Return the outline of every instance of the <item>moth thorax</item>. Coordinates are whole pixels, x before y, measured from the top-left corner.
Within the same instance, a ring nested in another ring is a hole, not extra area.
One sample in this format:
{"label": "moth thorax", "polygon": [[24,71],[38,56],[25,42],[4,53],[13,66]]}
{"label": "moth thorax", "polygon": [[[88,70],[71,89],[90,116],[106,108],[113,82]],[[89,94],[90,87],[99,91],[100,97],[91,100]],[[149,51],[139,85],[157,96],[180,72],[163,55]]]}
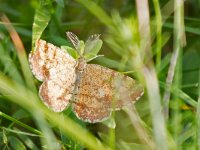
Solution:
{"label": "moth thorax", "polygon": [[86,60],[82,57],[80,57],[77,62],[76,70],[80,72],[84,71],[84,69],[85,69],[87,64]]}

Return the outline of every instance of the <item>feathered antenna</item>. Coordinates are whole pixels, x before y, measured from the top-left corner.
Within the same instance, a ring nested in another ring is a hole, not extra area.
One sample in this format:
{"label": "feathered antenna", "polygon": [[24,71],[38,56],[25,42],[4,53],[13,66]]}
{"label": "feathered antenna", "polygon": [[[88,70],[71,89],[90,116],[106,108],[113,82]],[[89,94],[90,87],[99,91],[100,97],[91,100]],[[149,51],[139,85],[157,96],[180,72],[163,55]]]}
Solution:
{"label": "feathered antenna", "polygon": [[71,42],[77,51],[78,47],[79,49],[80,40],[79,39],[74,33],[70,32],[66,32],[66,34],[68,38]]}

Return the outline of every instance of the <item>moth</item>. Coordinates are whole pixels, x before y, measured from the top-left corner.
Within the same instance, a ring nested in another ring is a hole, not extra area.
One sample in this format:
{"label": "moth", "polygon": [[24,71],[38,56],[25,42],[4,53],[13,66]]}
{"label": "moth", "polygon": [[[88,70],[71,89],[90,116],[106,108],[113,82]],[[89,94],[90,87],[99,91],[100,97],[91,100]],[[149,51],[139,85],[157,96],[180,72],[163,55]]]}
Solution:
{"label": "moth", "polygon": [[45,41],[40,39],[36,41],[35,48],[36,49],[29,54],[29,61],[32,72],[37,79],[43,82],[39,89],[39,95],[44,104],[54,111],[57,112],[61,112],[70,106],[77,117],[86,122],[94,123],[103,121],[110,117],[112,111],[121,109],[126,106],[131,104],[140,98],[143,94],[143,86],[135,80],[118,72],[96,64],[88,64],[87,62],[97,57],[97,54],[102,45],[102,41],[99,34],[91,35],[86,42],[80,41],[76,35],[71,32],[67,32],[67,36],[73,45],[74,49],[68,47],[67,49],[71,50],[71,54],[75,54],[73,58],[68,52]]}

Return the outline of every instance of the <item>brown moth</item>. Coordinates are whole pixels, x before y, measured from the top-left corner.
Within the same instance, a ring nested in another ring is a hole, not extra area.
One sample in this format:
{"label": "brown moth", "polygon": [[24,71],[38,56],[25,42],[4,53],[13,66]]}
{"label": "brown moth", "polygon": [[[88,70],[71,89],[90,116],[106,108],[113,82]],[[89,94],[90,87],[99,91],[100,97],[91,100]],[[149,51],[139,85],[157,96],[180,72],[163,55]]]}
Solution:
{"label": "brown moth", "polygon": [[[108,68],[95,64],[87,64],[86,58],[84,58],[84,54],[86,51],[90,52],[91,47],[90,43],[99,40],[99,35],[93,35],[86,41],[85,45],[88,45],[86,50],[77,52],[79,53],[79,58],[76,60],[66,52],[60,48],[53,45],[41,39],[36,42],[35,46],[35,50],[30,53],[29,58],[30,66],[33,73],[37,79],[43,82],[39,90],[39,94],[44,104],[56,112],[60,112],[67,108],[71,104],[73,112],[75,113],[77,117],[84,121],[92,123],[100,122],[108,118],[111,114],[112,110],[118,110],[134,102],[140,98],[143,94],[143,86],[133,79],[129,77]],[[70,32],[67,32],[67,36],[71,41],[74,46],[77,50],[80,48],[80,42],[76,35]]]}

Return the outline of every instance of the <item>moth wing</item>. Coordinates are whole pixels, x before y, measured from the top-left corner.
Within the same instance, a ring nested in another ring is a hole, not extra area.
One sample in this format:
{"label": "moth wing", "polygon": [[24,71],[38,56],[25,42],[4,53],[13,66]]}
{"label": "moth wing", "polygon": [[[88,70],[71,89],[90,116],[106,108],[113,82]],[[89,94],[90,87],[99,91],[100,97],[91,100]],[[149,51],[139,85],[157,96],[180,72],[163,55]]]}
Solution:
{"label": "moth wing", "polygon": [[110,116],[111,114],[111,104],[112,94],[111,85],[108,81],[109,77],[103,78],[105,77],[101,75],[103,71],[101,67],[97,65],[92,65],[88,64],[86,67],[85,71],[80,81],[78,93],[75,96],[75,101],[72,105],[72,108],[78,118],[82,119],[81,120],[93,123],[98,122],[104,120]]}
{"label": "moth wing", "polygon": [[144,87],[139,83],[135,80],[118,72],[117,71],[113,79],[112,78],[112,83],[113,91],[112,89],[113,106],[115,107],[112,107],[116,110],[122,109],[122,108],[134,103],[143,95],[144,91]]}
{"label": "moth wing", "polygon": [[[132,91],[130,84],[135,85],[136,85],[136,81],[131,78],[107,68],[98,65],[92,64],[88,64],[84,73],[81,79],[78,93],[77,93],[75,98],[75,102],[72,106],[75,113],[77,117],[85,121],[93,123],[102,121],[106,119],[110,116],[113,109],[119,109],[126,105],[130,104],[137,99],[138,95],[141,95],[143,91],[143,88],[139,89],[133,89]],[[123,99],[123,94],[128,95],[127,99]],[[122,87],[118,87],[118,77],[120,81],[121,82],[119,82]],[[123,92],[122,95],[116,93],[122,91],[123,88]],[[127,83],[128,85],[125,84]]]}
{"label": "moth wing", "polygon": [[44,81],[40,88],[40,92],[39,93],[42,100],[46,105],[55,111],[62,111],[67,105],[68,104],[71,97],[71,93],[72,91],[76,76],[75,73],[75,69],[74,67],[76,63],[74,59],[67,53],[63,51],[59,48],[43,40],[38,40],[36,43],[36,48],[29,56],[29,60],[31,69],[36,78],[41,81]]}
{"label": "moth wing", "polygon": [[29,56],[29,61],[32,72],[38,80],[43,81],[43,80],[47,80],[52,78],[56,78],[55,73],[54,75],[54,70],[63,66],[63,69],[69,69],[67,70],[73,69],[76,63],[76,61],[66,52],[57,47],[52,44],[40,39],[40,40],[37,41],[35,46],[35,50],[30,53]]}
{"label": "moth wing", "polygon": [[69,102],[72,97],[72,94],[74,86],[72,85],[66,85],[70,83],[63,84],[61,80],[47,80],[49,81],[44,81],[40,87],[39,93],[40,97],[46,106],[56,112],[60,112],[64,110],[68,106]]}

